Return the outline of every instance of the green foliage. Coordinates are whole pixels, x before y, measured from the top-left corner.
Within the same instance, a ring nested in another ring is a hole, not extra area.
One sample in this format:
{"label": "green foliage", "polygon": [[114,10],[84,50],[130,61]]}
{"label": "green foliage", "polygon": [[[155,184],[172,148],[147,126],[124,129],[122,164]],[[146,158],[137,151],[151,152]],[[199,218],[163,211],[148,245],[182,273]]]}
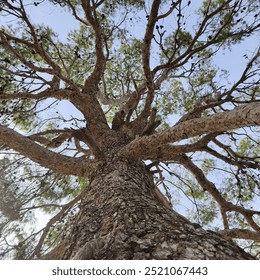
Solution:
{"label": "green foliage", "polygon": [[[256,141],[247,137],[245,137],[240,140],[238,148],[238,154],[239,156],[248,157],[258,157],[258,156],[260,153],[260,148],[258,144],[258,141]],[[259,159],[255,159],[258,161],[259,163]],[[258,132],[259,134],[259,131]]]}
{"label": "green foliage", "polygon": [[203,226],[208,226],[218,218],[218,209],[217,204],[216,202],[211,200],[211,201],[206,204],[207,205],[203,204],[200,208],[199,206],[199,217],[200,221]]}
{"label": "green foliage", "polygon": [[204,159],[203,160],[201,166],[202,169],[205,175],[206,175],[216,167],[216,163],[214,159],[206,158]]}
{"label": "green foliage", "polygon": [[[23,204],[22,197],[19,197],[19,193],[17,191],[17,186],[13,185],[12,182],[7,180],[4,175],[2,171],[0,174],[1,175],[0,184],[0,192],[1,196],[0,205],[0,210],[3,215],[11,221],[17,220],[20,219],[20,212]],[[5,161],[8,159],[1,159],[1,164]]]}
{"label": "green foliage", "polygon": [[161,97],[157,98],[157,107],[160,108],[160,112],[162,117],[169,116],[175,114],[183,114],[189,112],[191,112],[200,97],[208,96],[214,98],[215,93],[212,93],[212,88],[211,90],[210,85],[217,74],[217,70],[211,65],[209,61],[205,60],[201,56],[202,61],[204,61],[200,63],[208,66],[204,68],[200,67],[198,70],[194,70],[192,74],[189,78],[189,84],[188,86],[186,80],[179,79],[175,79],[165,88]]}
{"label": "green foliage", "polygon": [[209,33],[210,38],[214,38],[222,45],[229,47],[240,42],[247,36],[249,36],[249,33],[245,35],[242,31],[250,28],[250,24],[244,18],[245,14],[254,22],[257,17],[258,10],[258,6],[256,2],[242,1],[234,1],[216,0],[214,1],[204,1],[202,6],[199,10],[199,14],[204,15],[208,15],[212,13],[217,10],[220,10],[210,23],[210,29]]}
{"label": "green foliage", "polygon": [[165,91],[161,98],[157,100],[158,104],[157,107],[161,108],[163,117],[164,116],[168,116],[178,112],[179,107],[178,105],[178,101],[183,100],[186,96],[186,91],[184,87],[182,82],[179,80],[173,80],[171,84],[171,85],[167,91]]}
{"label": "green foliage", "polygon": [[132,84],[130,83],[133,78],[138,86],[140,81],[142,81],[143,76],[142,72],[142,68],[141,61],[142,61],[141,54],[141,40],[135,39],[128,39],[126,43],[121,45],[119,49],[112,50],[111,55],[111,60],[107,64],[105,77],[105,81],[111,81],[105,85],[108,96],[116,98],[124,95],[129,94],[130,90],[134,89]]}
{"label": "green foliage", "polygon": [[141,0],[116,0],[118,1],[113,0],[111,1],[105,1],[104,6],[102,10],[105,14],[109,14],[114,15],[113,13],[122,8],[128,9],[131,8],[143,9],[145,6],[145,1]]}
{"label": "green foliage", "polygon": [[18,127],[23,130],[28,130],[31,128],[35,127],[37,124],[37,119],[35,119],[35,109],[34,104],[36,103],[32,101],[28,99],[29,100],[10,100],[2,101],[0,104],[0,117],[2,120],[2,122],[6,124],[11,122]]}

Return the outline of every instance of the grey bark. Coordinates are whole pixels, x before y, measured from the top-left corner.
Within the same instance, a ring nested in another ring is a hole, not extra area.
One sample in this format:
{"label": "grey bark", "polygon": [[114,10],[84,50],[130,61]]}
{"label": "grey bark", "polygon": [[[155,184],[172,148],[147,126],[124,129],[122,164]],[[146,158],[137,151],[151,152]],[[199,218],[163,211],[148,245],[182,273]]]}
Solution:
{"label": "grey bark", "polygon": [[129,162],[125,160],[109,159],[102,165],[93,177],[86,195],[82,201],[80,211],[64,243],[44,258],[79,259],[160,259],[252,259],[254,258],[245,252],[231,241],[227,241],[220,236],[213,232],[202,229],[199,225],[189,222],[173,211],[168,209],[156,198],[152,175],[146,170],[144,165]]}

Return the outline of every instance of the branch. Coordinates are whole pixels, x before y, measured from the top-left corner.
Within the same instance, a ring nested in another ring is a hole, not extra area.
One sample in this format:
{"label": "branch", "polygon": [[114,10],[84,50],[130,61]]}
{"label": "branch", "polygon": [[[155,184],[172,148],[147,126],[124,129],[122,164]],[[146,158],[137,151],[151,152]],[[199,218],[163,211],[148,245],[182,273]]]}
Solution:
{"label": "branch", "polygon": [[144,155],[151,153],[152,155],[153,150],[165,144],[172,143],[207,133],[216,133],[240,128],[250,126],[260,125],[260,102],[254,102],[254,103],[237,107],[238,108],[232,110],[215,114],[211,116],[198,118],[182,122],[167,130],[148,136],[137,138],[123,148],[120,152],[120,156],[127,157],[137,160],[138,159],[143,159]]}
{"label": "branch", "polygon": [[82,199],[83,195],[84,195],[86,190],[85,191],[81,193],[76,197],[72,200],[66,204],[62,206],[62,209],[53,217],[49,220],[47,224],[43,230],[43,232],[39,241],[33,252],[29,258],[29,259],[33,259],[34,256],[40,257],[40,253],[44,242],[51,227],[63,217],[78,201]]}
{"label": "branch", "polygon": [[70,131],[68,130],[59,130],[61,131],[56,130],[59,135],[52,139],[51,140],[45,137],[43,137],[44,134],[48,134],[51,132],[47,131],[43,132],[45,133],[39,133],[32,135],[28,136],[28,138],[43,145],[48,148],[56,148],[62,145],[63,142],[68,139],[72,137],[72,135]]}
{"label": "branch", "polygon": [[105,69],[106,59],[103,49],[104,41],[102,30],[95,8],[94,1],[88,0],[82,0],[81,5],[87,20],[87,25],[92,27],[93,31],[94,31],[95,43],[96,63],[93,71],[90,75],[85,81],[84,86],[82,90],[82,94],[75,95],[71,96],[70,100],[83,114],[87,121],[89,130],[92,137],[94,141],[98,141],[101,137],[101,135],[105,137],[104,135],[109,129],[104,112],[103,111],[97,98],[97,95],[99,91],[98,84],[101,79]]}
{"label": "branch", "polygon": [[[36,37],[35,38],[36,41],[33,44],[24,39],[19,38],[14,36],[12,36],[1,30],[0,33],[0,37],[2,45],[6,48],[7,52],[11,53],[18,60],[25,65],[34,72],[38,72],[45,73],[56,76],[62,80],[72,88],[76,91],[78,91],[78,88],[75,83],[63,75],[61,69],[49,56],[43,48],[38,41]],[[26,59],[22,53],[15,47],[10,44],[12,40],[16,45],[20,44],[29,49],[34,50],[37,54],[41,56],[44,61],[49,65],[49,67],[39,66],[35,64],[30,60]],[[54,44],[50,39],[49,40],[50,43]]]}
{"label": "branch", "polygon": [[[231,1],[223,1],[223,3],[213,11],[210,14],[209,9],[211,1],[209,1],[208,6],[206,10],[205,15],[197,31],[186,50],[182,53],[177,56],[175,51],[170,58],[169,57],[167,63],[156,66],[152,71],[153,75],[162,69],[176,69],[184,65],[191,57],[207,48],[211,46],[218,45],[224,43],[226,39],[223,39],[220,35],[223,30],[228,26],[228,22],[219,27],[215,29],[216,34],[212,38],[207,40],[208,41],[199,41],[199,39],[203,34],[207,34],[207,27],[210,26],[210,22],[214,19],[215,16],[220,14],[221,12],[225,10],[227,6]],[[229,34],[229,39],[235,39],[239,36],[246,36],[256,30],[260,25],[253,25],[247,28],[250,30],[244,29],[238,32],[234,32]],[[235,3],[231,13],[234,16],[236,12],[235,9],[237,5]],[[180,29],[180,25],[175,33],[176,35]]]}
{"label": "branch", "polygon": [[90,149],[92,153],[95,157],[97,160],[97,158],[101,158],[104,156],[100,149],[99,148],[97,144],[91,136],[87,128],[82,128],[84,129],[80,129],[76,130],[72,129],[72,136],[73,136],[77,139],[87,144]]}
{"label": "branch", "polygon": [[[243,215],[250,226],[255,230],[259,232],[260,232],[260,228],[254,220],[252,215],[260,215],[260,211],[256,211],[248,209],[245,208],[237,205],[232,204],[232,203],[225,200],[219,191],[216,187],[215,184],[208,180],[201,169],[193,163],[191,159],[185,155],[181,155],[179,159],[180,164],[182,164],[185,168],[191,172],[196,179],[197,181],[204,190],[209,192],[215,200],[220,206],[221,207],[222,217],[224,212],[233,211],[237,212]],[[227,223],[224,219],[224,222],[227,226]]]}
{"label": "branch", "polygon": [[239,85],[246,81],[247,79],[251,77],[249,71],[252,67],[255,62],[256,62],[260,55],[259,50],[260,52],[259,48],[258,50],[255,54],[250,60],[246,66],[242,74],[239,79],[231,88],[226,94],[227,94],[227,97],[231,96],[232,93],[237,89]]}
{"label": "branch", "polygon": [[50,97],[52,96],[52,90],[48,89],[45,90],[39,93],[35,94],[33,94],[29,92],[15,92],[11,94],[3,94],[0,90],[0,100],[5,100],[22,99],[32,99],[37,100]]}
{"label": "branch", "polygon": [[91,172],[95,170],[97,162],[79,158],[74,158],[56,153],[49,150],[37,144],[33,141],[17,132],[7,127],[0,125],[0,145],[4,144],[26,157],[35,162],[46,168],[53,170],[55,172],[65,175],[72,175],[86,177],[90,176]]}
{"label": "branch", "polygon": [[165,13],[161,15],[160,14],[157,18],[157,21],[161,19],[163,19],[169,16],[174,10],[181,2],[181,0],[179,0],[175,2],[172,2],[170,9]]}
{"label": "branch", "polygon": [[220,234],[225,238],[233,238],[240,239],[253,240],[257,242],[260,242],[260,236],[259,232],[247,230],[248,229],[227,229],[217,232]]}
{"label": "branch", "polygon": [[74,4],[72,4],[70,0],[68,2],[69,9],[70,8],[72,11],[72,13],[76,20],[77,20],[84,25],[88,25],[88,23],[84,20],[78,16],[77,11]]}
{"label": "branch", "polygon": [[85,84],[85,88],[87,89],[94,86],[97,87],[98,84],[103,74],[105,67],[106,60],[103,49],[103,37],[102,30],[99,23],[96,12],[95,7],[90,5],[90,0],[82,0],[82,7],[84,11],[86,17],[89,23],[93,29],[95,34],[95,43],[96,57],[96,61],[95,66],[93,71],[86,81]]}
{"label": "branch", "polygon": [[147,154],[145,159],[153,160],[168,161],[172,161],[176,158],[178,159],[179,155],[183,153],[187,153],[194,152],[201,150],[201,151],[206,149],[208,143],[214,139],[219,134],[217,133],[212,133],[214,134],[209,134],[205,136],[196,142],[192,144],[176,145],[170,145],[168,144],[160,146],[156,148],[151,152]]}
{"label": "branch", "polygon": [[158,12],[161,1],[159,0],[154,0],[152,6],[147,25],[142,48],[142,53],[143,67],[147,83],[148,88],[149,90],[152,86],[152,81],[150,65],[150,55],[151,43],[153,36],[153,32],[155,24],[157,20]]}
{"label": "branch", "polygon": [[245,167],[256,169],[259,169],[260,167],[260,163],[256,162],[249,161],[244,159],[244,158],[237,156],[237,158],[235,159],[233,159],[230,157],[225,156],[214,150],[209,147],[205,147],[205,149],[203,148],[202,150],[223,161],[231,165],[236,166],[240,168]]}
{"label": "branch", "polygon": [[[9,44],[9,40],[13,39],[11,37],[11,36],[1,31],[0,33],[1,43],[7,50],[7,51],[11,53],[20,61],[25,65],[31,69],[32,69],[37,72],[41,72],[49,74],[54,74],[54,69],[46,67],[42,67],[34,65],[32,62],[27,60],[19,51]],[[28,44],[27,42],[26,46],[29,47],[29,42]],[[31,47],[33,45],[31,44],[30,44]]]}

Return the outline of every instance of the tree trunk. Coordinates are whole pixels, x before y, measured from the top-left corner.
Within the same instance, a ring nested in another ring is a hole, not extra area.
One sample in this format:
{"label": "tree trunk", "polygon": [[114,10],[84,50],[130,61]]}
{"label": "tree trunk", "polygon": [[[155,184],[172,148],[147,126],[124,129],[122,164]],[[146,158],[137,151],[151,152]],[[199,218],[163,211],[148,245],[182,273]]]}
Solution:
{"label": "tree trunk", "polygon": [[52,254],[46,258],[77,259],[169,259],[254,259],[251,255],[246,253],[232,242],[224,239],[215,233],[204,230],[199,226],[190,222],[163,206],[155,195],[154,186],[152,177],[143,164],[136,164],[130,163],[125,160],[116,162],[112,160],[105,163],[96,173],[82,202],[79,213],[65,242],[56,251],[56,255]]}

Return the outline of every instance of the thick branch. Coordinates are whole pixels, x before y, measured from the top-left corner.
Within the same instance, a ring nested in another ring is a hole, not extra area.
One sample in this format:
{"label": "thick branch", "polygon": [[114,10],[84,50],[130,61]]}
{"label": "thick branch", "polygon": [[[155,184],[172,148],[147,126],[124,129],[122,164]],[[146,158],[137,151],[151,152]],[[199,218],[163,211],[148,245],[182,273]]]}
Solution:
{"label": "thick branch", "polygon": [[101,134],[104,136],[104,133],[109,130],[105,115],[97,99],[97,97],[99,90],[98,85],[104,72],[106,60],[103,49],[104,42],[103,33],[94,5],[93,6],[94,1],[88,0],[82,0],[81,5],[87,20],[86,24],[92,27],[94,33],[95,39],[95,47],[96,61],[95,66],[93,71],[85,81],[84,87],[82,91],[82,94],[78,95],[71,96],[70,101],[82,112],[86,119],[88,124],[89,133],[93,136],[93,140],[98,142]]}
{"label": "thick branch", "polygon": [[233,110],[215,114],[211,116],[198,118],[186,121],[164,131],[148,136],[141,137],[136,139],[130,143],[121,150],[121,155],[124,156],[135,159],[142,159],[144,155],[151,153],[152,154],[154,149],[168,143],[172,143],[207,133],[216,133],[240,128],[250,126],[260,125],[260,102],[254,102],[254,103],[238,107]]}
{"label": "thick branch", "polygon": [[22,135],[7,127],[0,125],[0,144],[4,144],[21,154],[42,166],[64,175],[72,175],[85,177],[89,176],[96,166],[96,162],[78,158],[74,158],[56,153],[44,148],[28,138]]}
{"label": "thick branch", "polygon": [[257,242],[260,242],[260,236],[259,232],[247,230],[248,229],[227,229],[217,232],[220,233],[223,237],[228,238],[244,239],[249,240],[253,240]]}
{"label": "thick branch", "polygon": [[15,92],[11,94],[3,94],[0,90],[0,100],[6,100],[23,99],[32,99],[37,100],[50,97],[52,96],[52,91],[49,89],[47,89],[37,94],[33,94],[29,92]]}
{"label": "thick branch", "polygon": [[104,71],[106,59],[104,54],[103,47],[103,36],[99,21],[98,20],[96,12],[94,7],[90,5],[90,0],[82,0],[82,6],[86,17],[89,23],[93,29],[95,34],[95,41],[96,59],[96,63],[93,71],[87,80],[86,79],[85,86],[87,88],[92,87],[93,85],[97,86],[99,81],[100,81]]}
{"label": "thick branch", "polygon": [[215,138],[218,134],[216,133],[214,134],[209,134],[203,137],[203,138],[192,144],[176,145],[168,145],[170,144],[163,145],[154,149],[152,153],[150,152],[145,159],[155,160],[166,161],[172,161],[176,158],[178,158],[180,154],[185,153],[195,152],[197,151],[206,149],[208,143]]}
{"label": "thick branch", "polygon": [[152,85],[152,80],[150,66],[150,55],[151,43],[153,36],[153,32],[154,28],[157,18],[159,7],[162,1],[158,0],[154,0],[152,5],[151,12],[149,16],[149,18],[145,34],[142,49],[142,53],[143,67],[147,82],[147,83],[149,90]]}

